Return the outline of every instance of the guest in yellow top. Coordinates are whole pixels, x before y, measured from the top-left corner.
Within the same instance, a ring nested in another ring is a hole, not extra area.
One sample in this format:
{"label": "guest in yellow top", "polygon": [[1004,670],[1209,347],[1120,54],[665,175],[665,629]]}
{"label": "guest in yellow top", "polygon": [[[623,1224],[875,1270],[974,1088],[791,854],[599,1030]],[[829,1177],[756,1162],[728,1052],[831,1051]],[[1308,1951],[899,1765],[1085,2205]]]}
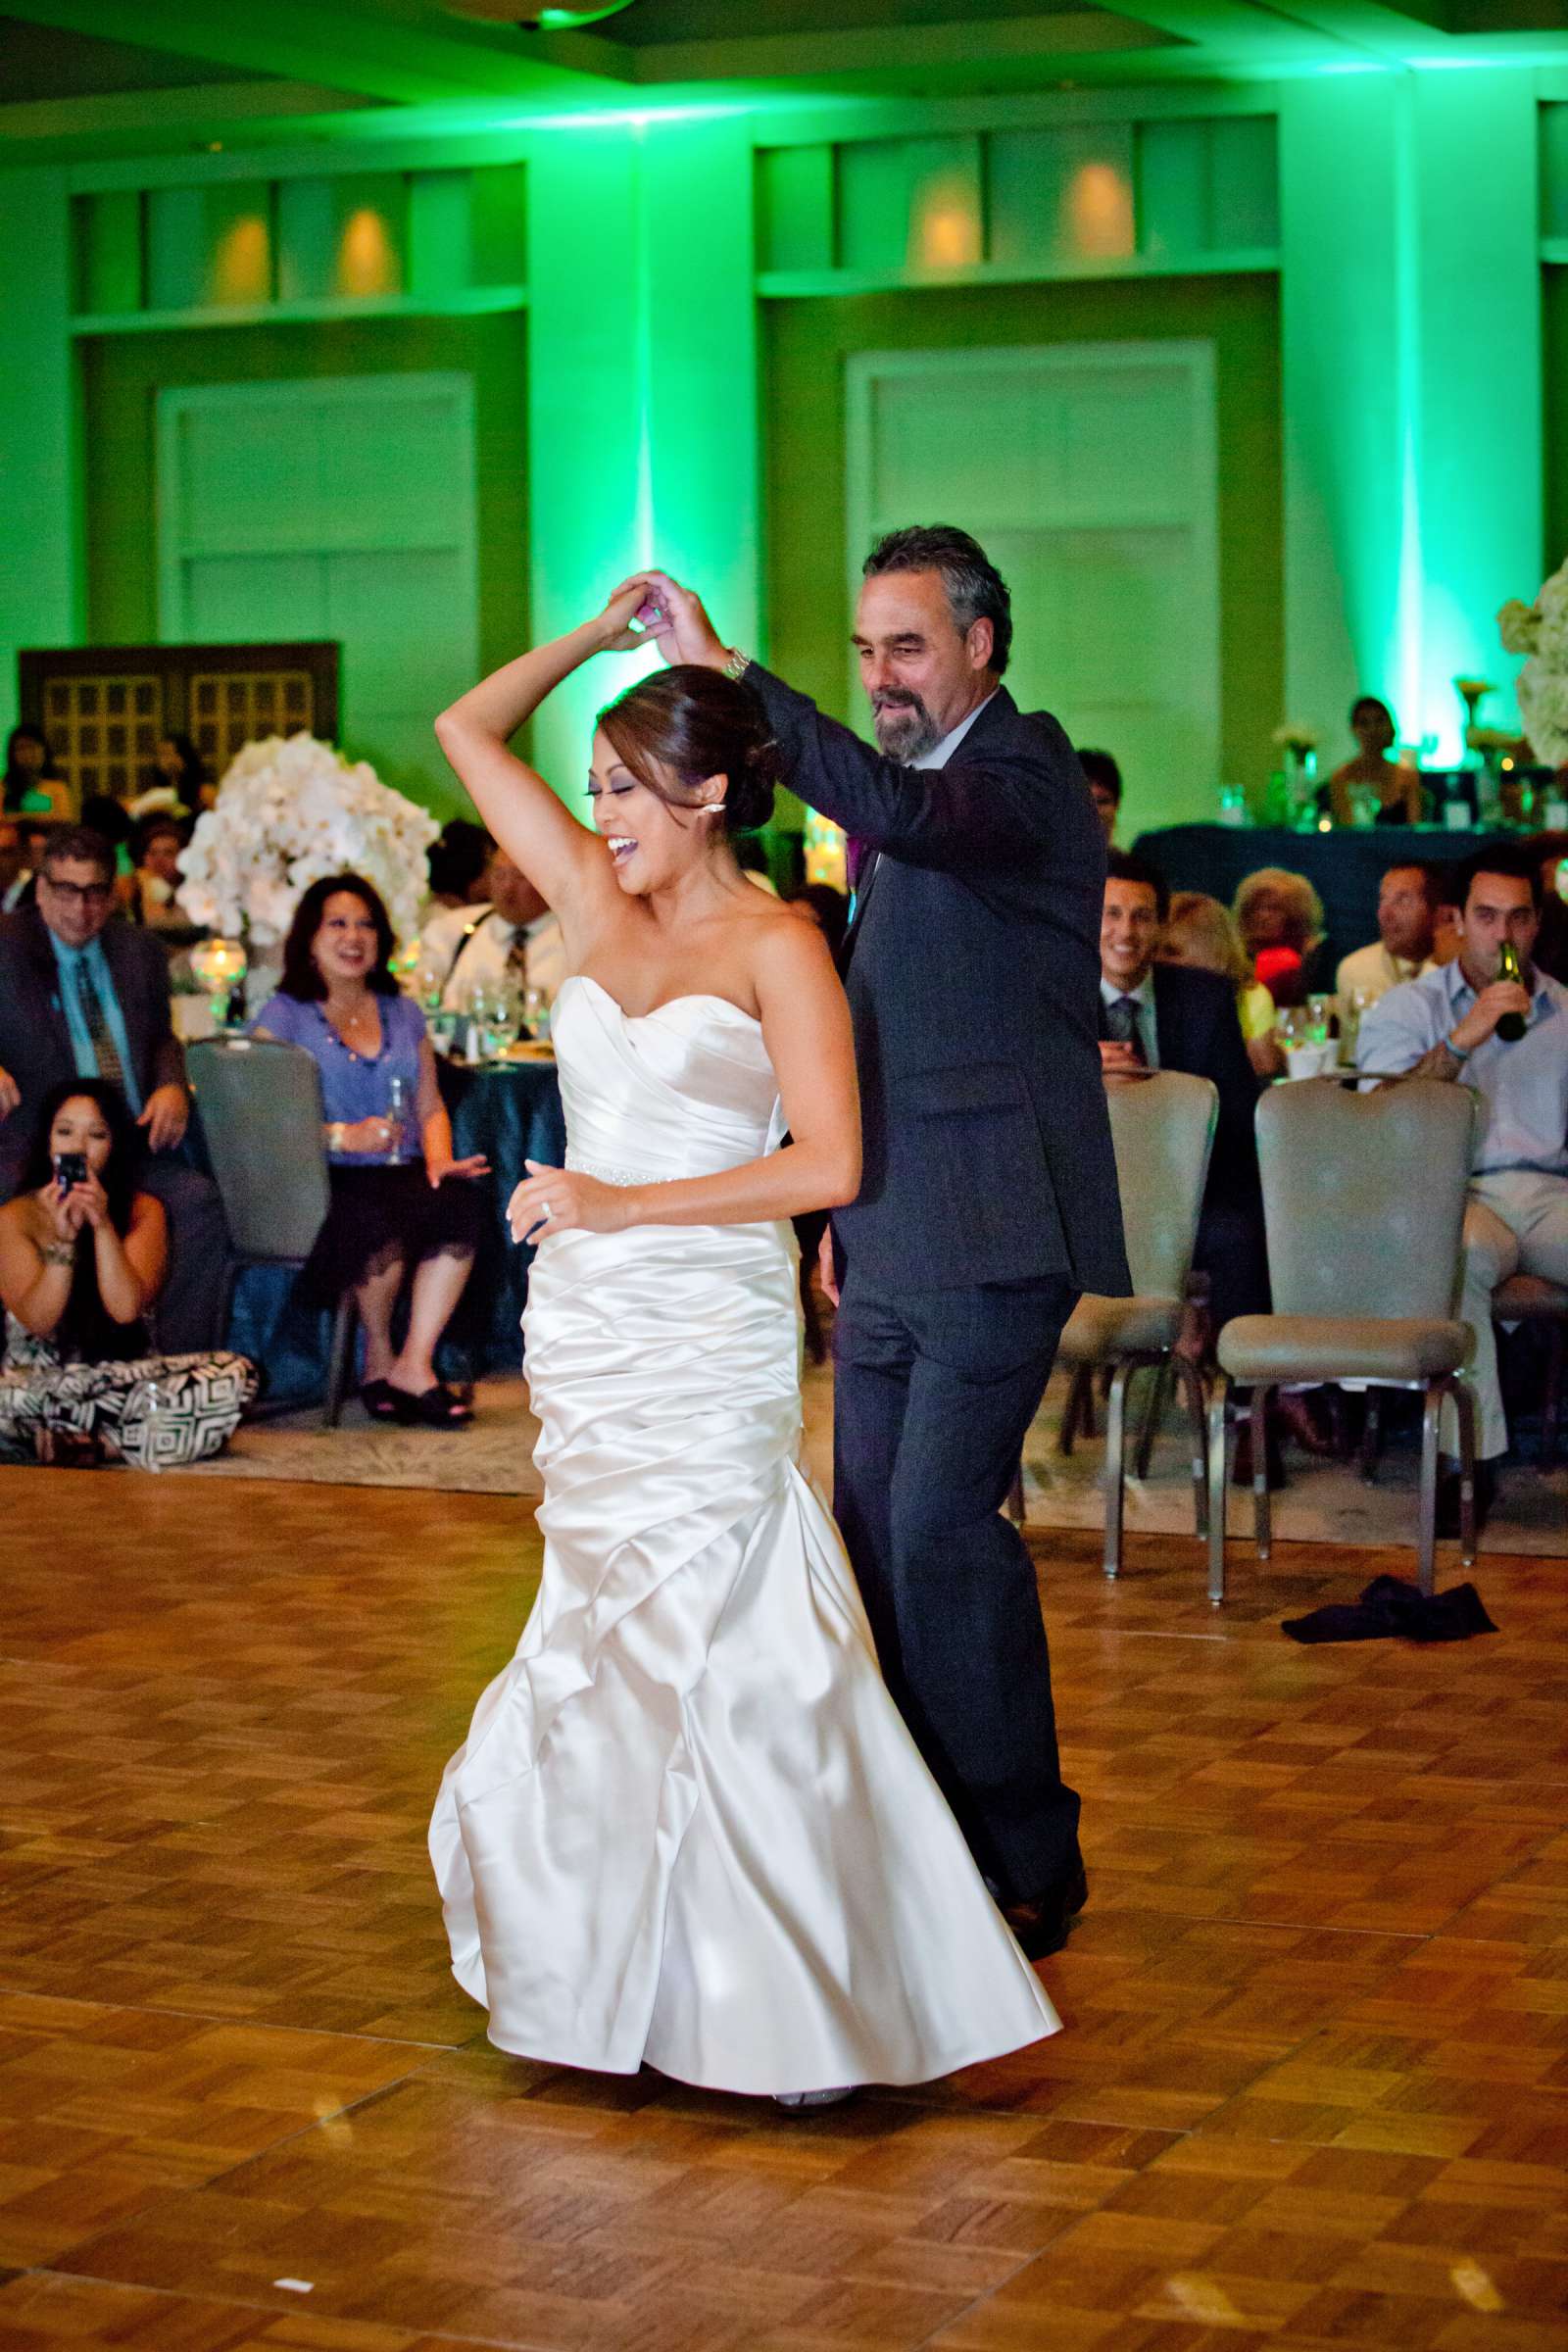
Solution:
{"label": "guest in yellow top", "polygon": [[1355,756],[1333,772],[1329,787],[1331,814],[1336,825],[1350,825],[1354,820],[1350,795],[1352,787],[1370,788],[1377,795],[1378,807],[1374,821],[1379,824],[1420,823],[1423,811],[1419,773],[1389,757],[1396,740],[1395,720],[1387,705],[1376,697],[1362,696],[1352,705],[1348,723],[1359,748]]}
{"label": "guest in yellow top", "polygon": [[1285,1058],[1274,1036],[1276,1005],[1270,991],[1257,981],[1234,918],[1220,901],[1200,892],[1173,893],[1156,959],[1213,972],[1229,980],[1236,992],[1238,1012],[1249,1058],[1257,1076],[1267,1079],[1284,1073]]}

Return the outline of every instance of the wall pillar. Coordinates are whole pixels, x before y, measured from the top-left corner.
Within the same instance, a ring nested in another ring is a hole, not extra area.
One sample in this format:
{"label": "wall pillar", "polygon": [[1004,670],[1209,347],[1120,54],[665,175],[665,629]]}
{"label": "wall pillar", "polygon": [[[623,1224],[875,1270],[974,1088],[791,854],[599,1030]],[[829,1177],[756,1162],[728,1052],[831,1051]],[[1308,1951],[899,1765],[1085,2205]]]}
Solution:
{"label": "wall pillar", "polygon": [[[1281,100],[1282,373],[1285,439],[1285,706],[1290,716],[1313,722],[1329,750],[1349,749],[1345,717],[1353,693],[1380,693],[1396,708],[1401,741],[1426,744],[1440,761],[1459,758],[1462,711],[1450,680],[1465,671],[1505,682],[1516,667],[1500,654],[1493,614],[1506,596],[1535,593],[1544,534],[1536,104],[1530,75],[1496,70],[1333,76],[1287,85]],[[1512,702],[1500,693],[1484,715],[1502,722]]]}
{"label": "wall pillar", "polygon": [[7,359],[0,380],[0,479],[5,485],[7,557],[0,568],[0,725],[8,729],[16,717],[16,656],[19,649],[74,643],[80,625],[80,511],[75,460],[75,403],[74,358],[70,332],[72,274],[69,199],[62,172],[34,170],[0,173],[0,314],[7,321]]}
{"label": "wall pillar", "polygon": [[[759,613],[760,488],[751,144],[739,124],[686,121],[626,122],[541,142],[529,171],[530,257],[529,405],[532,629],[542,639],[575,625],[625,573],[656,561],[700,589],[723,631],[742,645],[756,645]],[[601,659],[566,682],[535,721],[534,757],[564,798],[576,799],[587,773],[593,712],[654,661],[654,656]]]}

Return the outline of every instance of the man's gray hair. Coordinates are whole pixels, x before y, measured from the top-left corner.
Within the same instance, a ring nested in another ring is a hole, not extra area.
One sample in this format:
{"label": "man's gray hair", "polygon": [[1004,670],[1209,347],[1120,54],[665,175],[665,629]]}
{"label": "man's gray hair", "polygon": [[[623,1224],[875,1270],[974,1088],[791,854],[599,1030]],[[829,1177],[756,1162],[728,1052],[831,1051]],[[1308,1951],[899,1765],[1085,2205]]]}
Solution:
{"label": "man's gray hair", "polygon": [[1009,593],[1001,576],[974,537],[954,525],[907,526],[886,534],[873,546],[862,566],[864,578],[898,572],[936,570],[941,574],[950,612],[960,634],[966,635],[975,620],[984,617],[992,622],[993,648],[989,667],[999,677],[1005,671],[1010,651],[1012,624]]}

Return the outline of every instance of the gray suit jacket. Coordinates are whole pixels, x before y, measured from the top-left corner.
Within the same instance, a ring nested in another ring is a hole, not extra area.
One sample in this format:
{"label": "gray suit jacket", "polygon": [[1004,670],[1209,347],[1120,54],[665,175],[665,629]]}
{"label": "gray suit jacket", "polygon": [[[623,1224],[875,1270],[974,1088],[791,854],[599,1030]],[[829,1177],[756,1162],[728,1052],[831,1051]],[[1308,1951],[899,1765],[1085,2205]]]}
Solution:
{"label": "gray suit jacket", "polygon": [[[24,1169],[39,1105],[51,1086],[74,1074],[75,1064],[60,994],[59,972],[47,928],[39,910],[33,906],[0,921],[0,1062],[21,1088],[22,1105],[0,1122],[0,1200],[14,1192]],[[124,1021],[135,1079],[143,1101],[156,1087],[186,1080],[183,1051],[172,1033],[167,955],[155,937],[116,917],[107,925],[101,940]]]}
{"label": "gray suit jacket", "polygon": [[861,1195],[833,1220],[848,1261],[884,1286],[953,1288],[1061,1275],[1083,1290],[1124,1296],[1130,1289],[1098,1037],[1100,929],[1105,867],[1103,836],[1071,744],[1052,717],[1021,714],[1005,690],[997,691],[943,770],[917,771],[888,760],[756,664],[748,670],[781,749],[783,778],[800,797],[879,852],[845,947],[860,1088],[864,1152]]}

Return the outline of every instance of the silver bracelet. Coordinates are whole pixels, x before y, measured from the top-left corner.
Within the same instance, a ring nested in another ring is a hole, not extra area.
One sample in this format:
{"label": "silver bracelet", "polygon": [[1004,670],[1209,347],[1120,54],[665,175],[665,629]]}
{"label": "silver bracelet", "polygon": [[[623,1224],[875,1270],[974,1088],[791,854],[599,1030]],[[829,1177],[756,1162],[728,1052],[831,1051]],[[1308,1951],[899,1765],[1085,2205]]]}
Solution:
{"label": "silver bracelet", "polygon": [[52,1266],[73,1266],[75,1261],[75,1250],[73,1245],[57,1242],[40,1247],[40,1253],[45,1263]]}
{"label": "silver bracelet", "polygon": [[738,648],[731,648],[723,664],[723,674],[734,681],[740,681],[752,664],[752,658]]}

